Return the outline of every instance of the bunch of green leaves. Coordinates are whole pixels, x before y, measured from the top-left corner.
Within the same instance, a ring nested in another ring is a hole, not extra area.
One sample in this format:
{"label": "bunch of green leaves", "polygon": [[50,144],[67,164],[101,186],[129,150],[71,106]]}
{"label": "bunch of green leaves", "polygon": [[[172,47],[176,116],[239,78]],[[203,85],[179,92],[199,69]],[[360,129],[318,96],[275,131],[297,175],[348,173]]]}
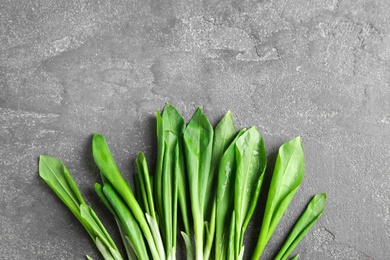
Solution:
{"label": "bunch of green leaves", "polygon": [[[267,157],[263,139],[256,127],[236,131],[232,114],[228,112],[214,129],[200,107],[186,125],[183,118],[173,105],[166,104],[164,110],[156,112],[157,126],[157,160],[154,174],[150,174],[145,156],[141,151],[136,158],[137,172],[135,176],[135,195],[117,167],[104,137],[95,133],[92,142],[93,157],[100,171],[102,184],[95,184],[96,192],[115,218],[129,259],[176,259],[177,235],[180,231],[186,247],[187,259],[242,259],[244,255],[244,243],[245,232],[257,206],[267,164]],[[251,259],[259,259],[265,247],[300,185],[304,175],[304,157],[301,139],[297,137],[282,145],[279,151],[268,192],[263,219],[257,244]],[[40,175],[77,217],[94,240],[105,259],[122,259],[117,248],[90,207],[86,206],[71,176],[61,162],[51,157],[41,156],[40,165]],[[325,210],[326,194],[318,194],[312,199],[295,225],[275,259],[287,259],[298,243],[314,224]]]}

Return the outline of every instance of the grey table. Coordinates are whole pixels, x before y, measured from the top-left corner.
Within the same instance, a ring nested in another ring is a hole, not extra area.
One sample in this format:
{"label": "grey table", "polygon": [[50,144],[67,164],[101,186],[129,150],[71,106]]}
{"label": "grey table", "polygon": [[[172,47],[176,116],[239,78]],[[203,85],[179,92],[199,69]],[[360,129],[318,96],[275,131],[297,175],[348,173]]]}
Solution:
{"label": "grey table", "polygon": [[369,1],[360,0],[216,1],[11,1],[1,0],[0,8],[0,259],[82,259],[86,253],[99,260],[99,254],[87,234],[38,176],[38,158],[41,153],[60,158],[73,174],[88,202],[98,211],[112,233],[116,230],[113,221],[93,191],[93,184],[99,181],[99,175],[91,155],[91,135],[96,131],[106,136],[121,170],[129,180],[135,171],[134,159],[138,151],[144,150],[149,161],[155,160],[155,110],[163,108],[165,101],[174,104],[188,120],[200,104],[214,125],[228,109],[233,112],[238,128],[257,126],[264,138],[271,160],[281,144],[298,135],[302,137],[306,155],[306,177],[285,217],[271,240],[264,259],[270,259],[289,228],[311,196],[319,192],[327,192],[329,197],[326,212],[297,249],[303,259],[390,259],[390,86],[390,6],[387,0]]}

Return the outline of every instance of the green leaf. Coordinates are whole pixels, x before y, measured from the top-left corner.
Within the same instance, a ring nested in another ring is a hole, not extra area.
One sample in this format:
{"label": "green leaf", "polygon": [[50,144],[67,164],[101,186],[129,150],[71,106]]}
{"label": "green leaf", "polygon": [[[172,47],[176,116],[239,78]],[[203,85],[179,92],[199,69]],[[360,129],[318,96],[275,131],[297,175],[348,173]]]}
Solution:
{"label": "green leaf", "polygon": [[[210,219],[210,223],[206,221],[205,223],[206,225],[206,241],[204,246],[203,255],[203,259],[209,259],[213,245],[214,237],[215,233],[215,229],[216,211],[216,203],[214,203],[213,206],[211,213]],[[214,199],[215,201],[215,196]]]}
{"label": "green leaf", "polygon": [[110,251],[109,249],[105,247],[104,243],[99,239],[99,238],[98,236],[95,241],[95,243],[98,249],[102,255],[105,260],[114,260],[113,256],[112,256]]}
{"label": "green leaf", "polygon": [[122,258],[114,242],[93,210],[87,205],[86,205],[78,188],[76,183],[63,163],[59,160],[49,156],[45,156],[41,155],[39,165],[39,174],[77,218],[87,231],[106,260],[107,259],[122,259]]}
{"label": "green leaf", "polygon": [[[103,187],[99,184],[95,182],[94,188],[95,186],[95,190],[99,197],[114,217],[121,235],[122,241],[124,245],[129,259],[136,259],[137,257],[133,246],[128,238],[126,238],[126,231],[121,222],[118,215],[117,214],[107,198],[103,191]],[[111,185],[108,183],[106,183],[106,185]]]}
{"label": "green leaf", "polygon": [[229,229],[231,221],[230,222],[231,213],[234,209],[234,189],[236,166],[235,154],[236,144],[237,139],[247,130],[243,128],[236,136],[224,153],[220,162],[219,166],[217,190],[216,199],[216,222],[215,245],[215,259],[225,259],[227,254],[227,239],[230,233]]}
{"label": "green leaf", "polygon": [[226,149],[234,138],[236,134],[236,130],[234,125],[234,121],[232,115],[229,110],[217,125],[214,130],[213,146],[212,155],[209,178],[207,184],[206,193],[209,199],[205,201],[204,211],[205,219],[209,220],[210,235],[207,235],[206,245],[205,246],[203,255],[204,259],[208,259],[212,248],[215,232],[216,218],[216,195],[217,189],[214,188],[217,186],[218,178],[218,172],[219,166],[222,156]]}
{"label": "green leaf", "polygon": [[136,163],[138,171],[141,188],[141,192],[143,199],[145,207],[145,212],[151,216],[152,218],[156,219],[155,213],[154,202],[153,198],[152,189],[149,173],[148,167],[145,156],[143,152],[140,152],[137,157],[136,159]]}
{"label": "green leaf", "polygon": [[128,207],[122,199],[110,184],[106,183],[103,187],[103,192],[108,201],[115,213],[116,218],[118,219],[125,233],[132,245],[136,254],[139,259],[145,259],[149,258],[143,236],[142,230],[141,230],[137,221]]}
{"label": "green leaf", "polygon": [[163,121],[159,109],[156,113],[156,119],[157,127],[156,125],[157,131],[157,157],[156,170],[154,180],[154,189],[155,201],[157,213],[160,219],[163,215],[163,198],[162,193],[163,195],[162,188],[163,188],[162,181],[163,162],[164,154],[164,130]]}
{"label": "green leaf", "polygon": [[264,142],[260,134],[256,128],[252,127],[244,133],[242,135],[236,142],[236,165],[235,188],[234,206],[236,217],[236,244],[235,242],[236,257],[238,257],[243,244],[244,234],[249,221],[252,216],[256,206],[258,197],[259,196],[267,161]]}
{"label": "green leaf", "polygon": [[116,218],[118,217],[114,209],[111,205],[104,193],[103,191],[103,187],[98,183],[95,183],[94,187],[96,192],[103,203],[109,210],[114,216]]}
{"label": "green leaf", "polygon": [[304,176],[304,155],[301,138],[297,137],[282,145],[279,151],[277,158],[273,175],[271,180],[265,211],[262,225],[259,237],[252,259],[259,259],[261,254],[292,199],[300,185]]}
{"label": "green leaf", "polygon": [[[227,258],[225,259],[232,260],[236,259],[235,249],[235,245],[236,237],[235,239],[236,234],[235,229],[236,224],[235,219],[235,215],[236,217],[235,211],[233,210],[231,218],[231,221],[229,230],[230,230],[229,234],[228,241],[226,241],[225,246],[227,246]],[[223,260],[226,258],[219,258]]]}
{"label": "green leaf", "polygon": [[163,256],[160,256],[157,249],[152,236],[151,231],[142,210],[137,201],[129,185],[124,179],[116,165],[105,139],[102,135],[95,133],[93,137],[92,145],[92,149],[94,160],[96,164],[100,170],[102,175],[106,178],[113,187],[124,200],[139,224],[142,231],[148,243],[153,259],[159,259]]}
{"label": "green leaf", "polygon": [[186,259],[188,260],[192,260],[194,259],[193,248],[192,250],[191,240],[185,232],[181,232],[181,234],[185,243],[186,251]]}
{"label": "green leaf", "polygon": [[118,218],[115,218],[116,223],[118,227],[122,241],[124,245],[128,259],[137,259],[137,255],[136,254],[133,246],[128,238],[124,229]]}
{"label": "green leaf", "polygon": [[186,187],[188,186],[184,173],[184,153],[182,143],[182,137],[185,126],[183,116],[171,105],[167,102],[161,115],[157,110],[157,123],[158,157],[154,184],[155,188],[154,192],[157,205],[156,207],[159,218],[159,222],[164,239],[166,252],[168,257],[175,257],[171,251],[175,251],[176,245],[177,217],[178,199],[180,203],[185,230],[189,233],[188,214],[187,202],[188,198]]}
{"label": "green leaf", "polygon": [[314,196],[307,206],[305,210],[297,221],[287,239],[279,252],[274,260],[284,260],[288,258],[291,253],[300,241],[307,233],[324,212],[326,203],[326,193],[321,193]]}
{"label": "green leaf", "polygon": [[204,210],[206,195],[204,189],[208,184],[210,171],[210,167],[212,155],[213,133],[213,129],[203,112],[201,108],[198,108],[184,131],[184,148],[186,157],[185,159],[187,167],[188,180],[190,184],[189,187],[191,206],[194,226],[194,233],[196,252],[196,259],[203,259],[203,254],[204,218]]}
{"label": "green leaf", "polygon": [[[95,237],[98,237],[105,246],[105,247],[109,249],[111,250],[109,251],[118,251],[118,249],[115,244],[96,214],[91,207],[85,204],[81,204],[80,206],[80,210],[81,216],[89,225]],[[114,249],[112,250],[110,248]]]}
{"label": "green leaf", "polygon": [[292,260],[298,260],[298,259],[300,255],[298,254],[296,255],[295,256],[290,259]]}
{"label": "green leaf", "polygon": [[124,239],[123,237],[122,239],[127,242],[125,244],[124,242],[127,252],[128,250],[128,259],[130,260],[134,259],[138,259],[137,255],[136,254],[133,246],[129,238],[129,237],[124,235]]}
{"label": "green leaf", "polygon": [[[160,256],[162,256],[161,259],[166,259],[166,254],[164,249],[164,245],[161,237],[158,225],[155,219],[154,219],[150,216],[147,214],[145,214],[150,227],[151,227],[152,234]],[[168,253],[170,251],[169,249]]]}
{"label": "green leaf", "polygon": [[80,215],[79,210],[79,205],[85,201],[83,199],[79,199],[81,196],[80,192],[77,187],[73,186],[74,180],[70,185],[68,182],[70,177],[65,177],[65,172],[68,172],[64,164],[59,160],[55,158],[49,156],[41,155],[39,162],[39,175],[52,189],[63,202],[72,212],[78,219]]}
{"label": "green leaf", "polygon": [[[234,124],[234,122],[231,111],[228,111],[215,128],[214,133],[213,145],[212,160],[210,171],[210,175],[207,190],[207,194],[210,194],[210,197],[214,197],[216,191],[215,186],[217,185],[219,168],[222,157],[226,150],[232,142],[235,137],[237,133]],[[210,204],[208,207],[208,211],[210,211],[212,207]],[[210,200],[211,203],[214,200]]]}
{"label": "green leaf", "polygon": [[177,192],[177,186],[176,188],[177,181],[174,180],[173,167],[174,163],[171,157],[173,152],[169,150],[177,146],[176,142],[174,146],[170,146],[164,141],[165,148],[162,179],[162,188],[163,194],[161,194],[163,201],[164,205],[162,215],[162,224],[164,232],[165,238],[165,249],[167,253],[169,252],[174,245],[173,244],[173,221],[174,221],[173,214],[174,204],[177,203],[177,196],[174,199],[173,193]]}

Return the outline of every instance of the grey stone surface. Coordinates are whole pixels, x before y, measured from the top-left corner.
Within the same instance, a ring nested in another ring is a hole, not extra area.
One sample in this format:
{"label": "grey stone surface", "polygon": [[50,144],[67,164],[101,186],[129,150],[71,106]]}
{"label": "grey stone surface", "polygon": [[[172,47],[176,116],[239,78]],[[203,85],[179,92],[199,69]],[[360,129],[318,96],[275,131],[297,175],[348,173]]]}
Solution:
{"label": "grey stone surface", "polygon": [[[190,1],[164,0],[142,1],[48,1],[12,1],[0,0],[0,259],[82,259],[86,253],[98,259],[99,255],[87,234],[38,176],[38,158],[41,153],[60,158],[74,176],[88,202],[99,212],[104,209],[91,188],[100,179],[91,157],[91,134],[96,131],[106,136],[122,172],[130,179],[134,169],[134,158],[138,151],[144,150],[149,161],[155,160],[154,113],[168,101],[175,105],[188,120],[197,107],[201,105],[214,124],[228,109],[233,112],[239,128],[256,125],[263,135],[269,154],[273,157],[282,143],[298,135],[302,136],[306,154],[306,174],[304,182],[270,243],[263,259],[271,259],[273,250],[280,245],[285,233],[313,194],[326,191],[329,197],[326,212],[297,249],[303,259],[390,259],[390,22],[390,5],[388,0],[348,0]],[[111,232],[116,232],[115,225],[107,212],[99,213]],[[248,241],[252,242],[259,228],[252,225]]]}

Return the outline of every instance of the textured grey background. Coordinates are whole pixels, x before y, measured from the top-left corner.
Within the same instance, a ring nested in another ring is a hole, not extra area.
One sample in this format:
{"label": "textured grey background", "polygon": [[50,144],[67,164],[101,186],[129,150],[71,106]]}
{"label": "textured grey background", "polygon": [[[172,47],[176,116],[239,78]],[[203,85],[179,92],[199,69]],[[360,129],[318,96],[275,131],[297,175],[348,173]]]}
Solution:
{"label": "textured grey background", "polygon": [[[38,177],[38,158],[41,153],[60,158],[73,174],[88,202],[98,211],[103,208],[91,186],[100,179],[91,157],[91,135],[95,130],[106,136],[121,170],[130,179],[134,169],[134,155],[144,149],[150,162],[154,160],[154,113],[168,101],[175,105],[187,120],[200,104],[214,124],[229,109],[234,113],[238,128],[256,125],[263,134],[271,160],[282,143],[298,135],[302,136],[306,153],[306,174],[304,182],[270,244],[264,259],[272,258],[272,250],[280,244],[286,231],[313,194],[326,191],[329,196],[327,211],[297,249],[303,259],[390,259],[390,125],[390,5],[388,0],[356,0],[182,1],[172,0],[128,1],[12,1],[0,0],[0,15],[0,254],[0,259],[83,259],[85,254],[100,257],[86,233],[48,187]],[[114,233],[115,227],[108,213],[102,213],[102,218]],[[249,239],[259,231],[252,225]]]}

